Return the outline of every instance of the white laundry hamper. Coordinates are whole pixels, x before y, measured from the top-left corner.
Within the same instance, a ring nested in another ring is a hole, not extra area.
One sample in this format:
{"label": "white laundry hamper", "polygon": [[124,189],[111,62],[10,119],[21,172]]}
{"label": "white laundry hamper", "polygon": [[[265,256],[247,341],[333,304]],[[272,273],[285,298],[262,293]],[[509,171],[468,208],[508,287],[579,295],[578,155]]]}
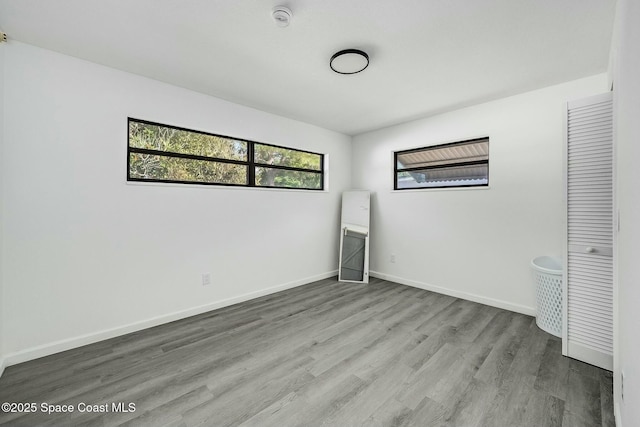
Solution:
{"label": "white laundry hamper", "polygon": [[561,337],[562,333],[562,290],[563,268],[562,261],[559,257],[541,256],[531,260],[534,281],[536,285],[537,312],[536,317],[536,322],[539,328],[557,337]]}

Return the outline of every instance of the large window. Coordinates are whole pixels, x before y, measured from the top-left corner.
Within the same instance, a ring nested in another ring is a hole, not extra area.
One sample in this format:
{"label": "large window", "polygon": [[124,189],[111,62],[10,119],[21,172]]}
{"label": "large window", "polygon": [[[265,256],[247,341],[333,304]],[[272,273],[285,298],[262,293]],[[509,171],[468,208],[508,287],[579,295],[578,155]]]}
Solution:
{"label": "large window", "polygon": [[395,168],[394,179],[394,188],[398,190],[424,188],[461,187],[488,186],[489,180],[489,137],[395,152],[394,157]]}
{"label": "large window", "polygon": [[324,186],[324,156],[320,154],[196,131],[140,120],[128,118],[128,157],[127,180],[136,181],[259,187],[322,190]]}

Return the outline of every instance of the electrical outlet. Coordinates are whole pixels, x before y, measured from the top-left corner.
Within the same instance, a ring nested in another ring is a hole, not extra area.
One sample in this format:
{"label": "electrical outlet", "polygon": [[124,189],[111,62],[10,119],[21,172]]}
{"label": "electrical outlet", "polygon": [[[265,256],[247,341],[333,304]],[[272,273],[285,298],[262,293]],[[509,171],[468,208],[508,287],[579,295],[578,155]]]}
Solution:
{"label": "electrical outlet", "polygon": [[390,256],[390,263],[395,263],[396,261],[396,256],[393,252]]}
{"label": "electrical outlet", "polygon": [[211,284],[211,274],[209,273],[206,273],[202,274],[202,284],[203,286],[207,286]]}
{"label": "electrical outlet", "polygon": [[624,374],[625,373],[621,372],[621,400],[624,401]]}

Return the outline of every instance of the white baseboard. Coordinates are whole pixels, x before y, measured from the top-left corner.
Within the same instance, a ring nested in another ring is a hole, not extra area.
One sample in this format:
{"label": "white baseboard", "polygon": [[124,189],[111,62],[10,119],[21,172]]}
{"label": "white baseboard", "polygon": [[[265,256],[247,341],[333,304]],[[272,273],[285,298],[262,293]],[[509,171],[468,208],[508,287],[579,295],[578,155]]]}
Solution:
{"label": "white baseboard", "polygon": [[429,284],[408,279],[379,272],[370,271],[370,277],[375,277],[397,283],[442,294],[475,302],[515,312],[532,316],[536,315],[536,308],[513,303],[506,301],[482,296]]}
{"label": "white baseboard", "polygon": [[337,270],[329,272],[275,286],[273,287],[227,299],[163,315],[117,327],[53,342],[4,355],[4,359],[0,359],[0,375],[5,366],[9,366],[46,356],[86,345],[123,335],[178,320],[242,302],[307,284],[320,280],[332,277],[337,275]]}

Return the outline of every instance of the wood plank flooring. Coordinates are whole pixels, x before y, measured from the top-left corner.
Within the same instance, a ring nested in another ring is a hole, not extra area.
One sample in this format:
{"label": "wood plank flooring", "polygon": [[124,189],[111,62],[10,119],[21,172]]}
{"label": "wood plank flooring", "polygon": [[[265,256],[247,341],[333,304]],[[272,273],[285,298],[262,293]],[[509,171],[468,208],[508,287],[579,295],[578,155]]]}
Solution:
{"label": "wood plank flooring", "polygon": [[[535,318],[377,279],[368,285],[338,283],[335,279],[328,279],[204,314],[7,368],[0,380],[0,402],[37,403],[37,413],[0,413],[0,425],[21,426],[302,426],[515,426],[613,427],[612,380],[610,372],[561,356],[561,341],[535,327]],[[41,404],[74,405],[73,413],[42,414]],[[107,413],[80,411],[79,404],[108,405]],[[135,412],[114,412],[112,403],[135,404]]]}

